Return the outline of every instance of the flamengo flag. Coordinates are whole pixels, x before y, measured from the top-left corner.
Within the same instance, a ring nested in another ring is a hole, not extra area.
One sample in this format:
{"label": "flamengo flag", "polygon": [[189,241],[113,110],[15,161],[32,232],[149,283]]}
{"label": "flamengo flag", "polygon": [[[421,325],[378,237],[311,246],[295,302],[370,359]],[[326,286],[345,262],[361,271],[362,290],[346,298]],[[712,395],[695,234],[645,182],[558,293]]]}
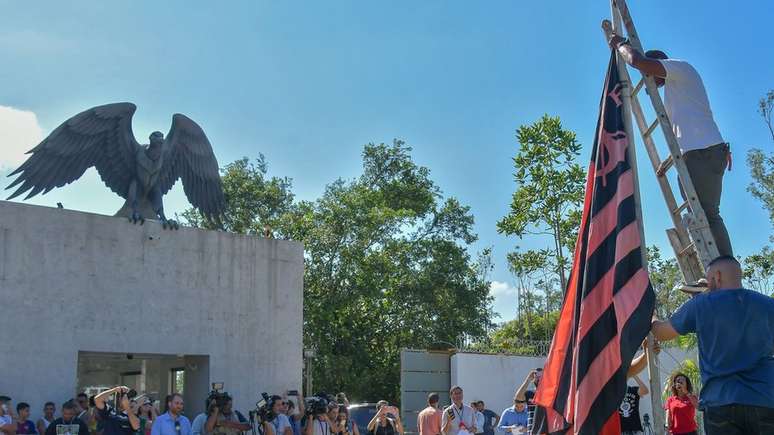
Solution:
{"label": "flamengo flag", "polygon": [[636,212],[634,177],[626,149],[634,144],[625,134],[621,88],[616,55],[612,53],[600,106],[600,114],[587,177],[584,207],[570,276],[559,320],[535,399],[537,407],[532,433],[599,435],[620,434],[617,410],[625,394],[627,382],[626,375],[633,357],[649,331],[655,298],[642,257],[642,242]]}

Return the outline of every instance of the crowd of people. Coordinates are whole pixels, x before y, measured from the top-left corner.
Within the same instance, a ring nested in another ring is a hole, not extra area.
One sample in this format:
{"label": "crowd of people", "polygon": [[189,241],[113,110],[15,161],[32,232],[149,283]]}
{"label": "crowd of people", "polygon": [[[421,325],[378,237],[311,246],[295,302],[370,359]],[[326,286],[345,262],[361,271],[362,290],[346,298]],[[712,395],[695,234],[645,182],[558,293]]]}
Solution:
{"label": "crowd of people", "polygon": [[[693,435],[697,434],[696,410],[703,410],[705,432],[709,435],[757,434],[774,435],[774,299],[742,288],[742,268],[734,257],[722,256],[712,261],[707,268],[708,291],[693,297],[668,320],[652,319],[652,333],[657,340],[666,341],[687,333],[697,333],[701,376],[703,385],[700,397],[695,394],[689,377],[682,373],[674,374],[670,381],[671,394],[665,402],[666,431],[673,435]],[[304,400],[271,396],[263,412],[250,411],[250,422],[239,412],[234,410],[230,397],[207,398],[206,411],[197,416],[192,423],[183,415],[183,397],[178,394],[167,396],[162,414],[148,396],[130,398],[127,387],[115,387],[90,398],[84,393],[62,404],[60,416],[56,417],[56,404],[49,402],[44,404],[42,417],[35,423],[29,420],[30,404],[21,401],[13,408],[11,398],[0,395],[0,432],[4,435],[235,435],[256,429],[263,435],[363,435],[349,413],[349,404],[343,395],[307,410]],[[442,409],[439,405],[439,394],[429,394],[426,408],[418,414],[416,429],[420,435],[494,435],[495,431],[508,434],[527,433],[535,424],[535,391],[541,379],[540,368],[529,373],[513,396],[513,404],[499,415],[487,409],[483,401],[463,402],[463,389],[456,385],[450,391],[451,405]],[[627,389],[619,410],[621,432],[626,435],[643,434],[643,425],[639,411],[639,397],[649,394],[648,387],[636,376],[647,366],[648,346],[644,343],[645,351],[632,360],[627,376],[637,383]],[[405,429],[398,409],[383,400],[365,429],[373,435],[404,435]],[[658,342],[652,347],[659,353]]]}
{"label": "crowd of people", "polygon": [[[343,393],[325,401],[321,409],[306,409],[305,402],[294,393],[282,397],[277,395],[270,396],[264,406],[248,413],[249,420],[244,414],[233,408],[233,399],[226,393],[219,394],[215,397],[211,394],[205,401],[205,411],[199,414],[191,422],[184,414],[184,400],[180,394],[171,394],[165,398],[163,414],[159,410],[153,400],[147,396],[132,397],[129,387],[116,386],[91,397],[83,393],[63,403],[58,418],[56,404],[48,402],[43,405],[43,416],[35,423],[29,420],[30,404],[23,402],[18,403],[13,411],[12,398],[0,395],[0,435],[238,435],[251,432],[255,435],[361,435],[358,426],[350,416],[348,399]],[[370,432],[381,435],[404,435],[399,411],[385,401],[380,401],[373,419],[368,426]]]}

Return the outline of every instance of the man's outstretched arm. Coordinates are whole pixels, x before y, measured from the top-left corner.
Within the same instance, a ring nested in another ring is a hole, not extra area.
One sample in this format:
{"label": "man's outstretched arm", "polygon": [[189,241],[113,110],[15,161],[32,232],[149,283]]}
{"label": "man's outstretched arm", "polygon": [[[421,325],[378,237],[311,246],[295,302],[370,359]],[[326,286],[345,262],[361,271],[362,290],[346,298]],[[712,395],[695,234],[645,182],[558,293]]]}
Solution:
{"label": "man's outstretched arm", "polygon": [[609,42],[610,47],[618,51],[626,63],[637,69],[644,74],[662,78],[666,78],[666,70],[659,60],[646,57],[641,53],[630,45],[627,40],[619,35],[614,34]]}
{"label": "man's outstretched arm", "polygon": [[665,321],[659,320],[654,317],[651,324],[651,331],[657,340],[662,341],[668,341],[674,339],[680,335],[674,328],[670,322],[671,321]]}

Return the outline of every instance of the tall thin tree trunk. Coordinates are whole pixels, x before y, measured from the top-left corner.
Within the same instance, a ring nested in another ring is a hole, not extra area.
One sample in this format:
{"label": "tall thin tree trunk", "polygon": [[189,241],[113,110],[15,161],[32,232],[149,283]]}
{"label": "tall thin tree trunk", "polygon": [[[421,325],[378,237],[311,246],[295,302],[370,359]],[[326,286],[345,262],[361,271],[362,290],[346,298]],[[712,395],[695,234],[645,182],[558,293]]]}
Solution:
{"label": "tall thin tree trunk", "polygon": [[552,226],[554,235],[555,249],[556,260],[558,265],[558,274],[560,279],[561,289],[562,293],[566,292],[567,280],[565,273],[564,259],[560,231],[560,216],[557,209],[557,214]]}

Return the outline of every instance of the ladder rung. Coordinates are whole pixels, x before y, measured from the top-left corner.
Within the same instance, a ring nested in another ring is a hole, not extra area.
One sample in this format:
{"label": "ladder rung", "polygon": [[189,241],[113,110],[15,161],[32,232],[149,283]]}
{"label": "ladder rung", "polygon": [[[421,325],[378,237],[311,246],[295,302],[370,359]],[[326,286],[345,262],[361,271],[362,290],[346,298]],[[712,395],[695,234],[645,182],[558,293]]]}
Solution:
{"label": "ladder rung", "polygon": [[635,97],[643,87],[645,83],[645,79],[643,78],[639,80],[637,84],[632,91],[631,94],[632,97]]}
{"label": "ladder rung", "polygon": [[648,128],[643,134],[643,137],[647,137],[651,135],[655,129],[659,124],[659,120],[657,118]]}
{"label": "ladder rung", "polygon": [[690,249],[694,248],[695,243],[693,242],[692,242],[684,248],[679,252],[679,255],[682,256],[688,254]]}
{"label": "ladder rung", "polygon": [[664,166],[663,171],[665,172],[664,173],[672,167],[674,163],[673,159],[671,155],[668,155],[666,159],[665,160],[661,162],[659,166]]}
{"label": "ladder rung", "polygon": [[673,210],[673,214],[678,214],[680,213],[688,207],[689,203],[689,201],[685,201],[678,207]]}

